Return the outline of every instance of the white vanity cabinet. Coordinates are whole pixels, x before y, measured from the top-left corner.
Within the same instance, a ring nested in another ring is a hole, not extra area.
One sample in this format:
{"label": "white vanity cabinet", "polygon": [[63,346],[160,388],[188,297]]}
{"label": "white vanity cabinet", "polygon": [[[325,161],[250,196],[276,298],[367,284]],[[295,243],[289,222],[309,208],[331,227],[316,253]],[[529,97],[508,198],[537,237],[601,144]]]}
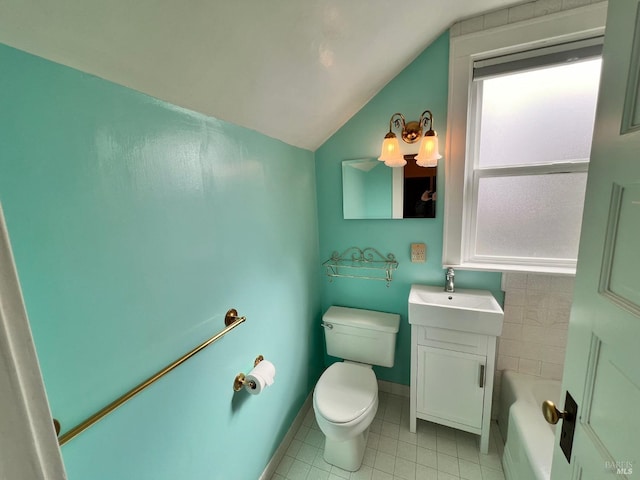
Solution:
{"label": "white vanity cabinet", "polygon": [[410,431],[415,432],[418,418],[481,435],[481,451],[486,454],[488,447],[496,342],[496,337],[452,330],[412,325],[411,329],[412,345],[411,352]]}
{"label": "white vanity cabinet", "polygon": [[480,435],[480,452],[488,453],[492,398],[496,351],[496,340],[502,329],[503,311],[490,292],[469,290],[453,293],[445,293],[432,287],[413,285],[409,301],[409,320],[411,327],[410,432],[416,432],[417,418]]}

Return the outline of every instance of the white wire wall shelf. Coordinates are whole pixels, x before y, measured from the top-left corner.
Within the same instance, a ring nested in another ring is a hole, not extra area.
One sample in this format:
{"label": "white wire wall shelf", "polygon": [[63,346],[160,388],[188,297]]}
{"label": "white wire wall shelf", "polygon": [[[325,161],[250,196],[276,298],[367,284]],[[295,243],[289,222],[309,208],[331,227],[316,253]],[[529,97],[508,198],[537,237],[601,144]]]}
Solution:
{"label": "white wire wall shelf", "polygon": [[335,250],[332,254],[331,258],[322,263],[331,282],[335,277],[357,278],[373,280],[380,280],[385,281],[388,287],[392,281],[393,271],[397,269],[398,265],[394,255],[390,253],[385,256],[374,248],[370,247],[362,249],[355,247],[350,247],[341,254]]}

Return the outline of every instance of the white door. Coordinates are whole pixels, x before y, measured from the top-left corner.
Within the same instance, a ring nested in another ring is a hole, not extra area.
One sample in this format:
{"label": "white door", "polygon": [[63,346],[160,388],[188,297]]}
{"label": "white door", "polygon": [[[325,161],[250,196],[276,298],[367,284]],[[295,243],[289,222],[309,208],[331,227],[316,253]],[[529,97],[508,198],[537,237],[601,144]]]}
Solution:
{"label": "white door", "polygon": [[570,464],[558,446],[562,433],[557,428],[551,479],[569,479],[640,478],[640,74],[640,34],[638,10],[639,0],[610,0],[603,53],[603,69],[591,157],[576,280],[576,288],[571,317],[563,384],[563,404],[565,390],[571,393],[578,406],[576,426]]}
{"label": "white door", "polygon": [[61,480],[66,478],[43,384],[19,285],[3,215],[0,206],[0,480]]}

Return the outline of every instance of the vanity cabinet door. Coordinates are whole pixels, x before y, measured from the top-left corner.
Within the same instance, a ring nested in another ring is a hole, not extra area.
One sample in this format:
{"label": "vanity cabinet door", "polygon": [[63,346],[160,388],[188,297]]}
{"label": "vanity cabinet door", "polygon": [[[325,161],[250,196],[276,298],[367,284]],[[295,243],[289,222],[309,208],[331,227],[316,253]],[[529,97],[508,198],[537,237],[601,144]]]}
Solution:
{"label": "vanity cabinet door", "polygon": [[417,345],[417,412],[475,428],[481,429],[482,423],[484,391],[484,373],[486,362],[486,356],[454,351],[426,346]]}

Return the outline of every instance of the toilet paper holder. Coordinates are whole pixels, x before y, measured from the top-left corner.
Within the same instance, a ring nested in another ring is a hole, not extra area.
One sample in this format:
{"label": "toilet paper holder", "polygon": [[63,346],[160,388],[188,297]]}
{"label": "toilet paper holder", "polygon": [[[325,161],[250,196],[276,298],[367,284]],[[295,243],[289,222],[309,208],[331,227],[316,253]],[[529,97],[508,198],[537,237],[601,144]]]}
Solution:
{"label": "toilet paper holder", "polygon": [[[233,388],[236,392],[241,390],[245,385],[252,389],[256,388],[255,382],[251,381],[247,381],[244,373],[240,373],[234,378]],[[262,355],[258,355],[254,361],[254,367],[256,367],[260,362],[264,360],[264,358]]]}

